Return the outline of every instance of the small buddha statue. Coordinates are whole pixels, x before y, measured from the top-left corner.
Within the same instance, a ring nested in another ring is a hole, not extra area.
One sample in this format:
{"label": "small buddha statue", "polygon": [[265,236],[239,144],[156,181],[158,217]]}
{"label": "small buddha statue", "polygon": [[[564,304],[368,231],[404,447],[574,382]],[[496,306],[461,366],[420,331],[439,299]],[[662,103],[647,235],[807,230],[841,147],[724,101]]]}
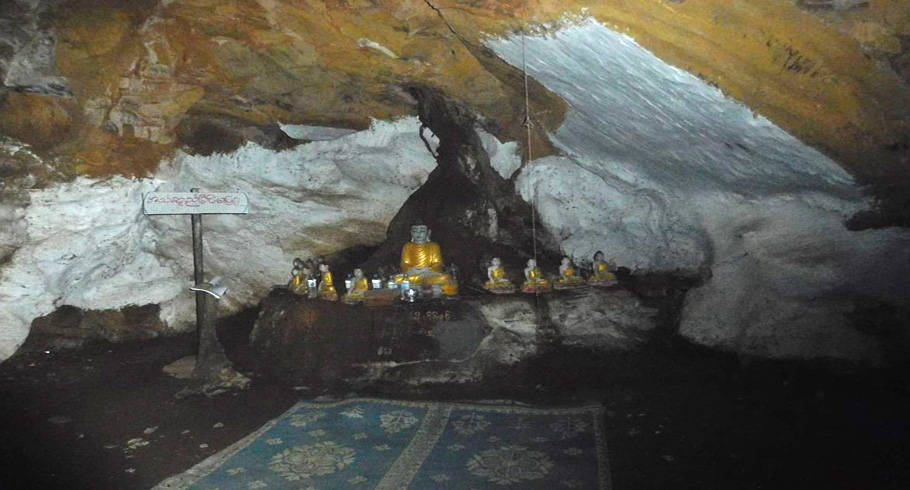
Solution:
{"label": "small buddha statue", "polygon": [[515,286],[507,279],[505,269],[502,267],[500,258],[493,257],[487,270],[488,281],[484,283],[487,290],[496,294],[504,294],[513,293],[515,290]]}
{"label": "small buddha statue", "polygon": [[303,269],[302,271],[303,261],[299,259],[294,259],[294,266],[291,270],[291,278],[288,282],[288,288],[292,293],[305,295],[307,293],[306,288],[306,277],[303,277]]}
{"label": "small buddha statue", "polygon": [[302,270],[296,267],[294,267],[291,272],[291,277],[288,283],[287,288],[292,292],[299,295],[308,295],[308,286]]}
{"label": "small buddha statue", "polygon": [[332,301],[337,301],[338,297],[338,294],[333,282],[333,277],[328,265],[328,264],[323,263],[318,266],[321,273],[321,280],[318,287],[318,295],[320,299]]}
{"label": "small buddha statue", "polygon": [[594,254],[592,266],[592,274],[588,280],[588,284],[593,286],[604,287],[613,285],[617,283],[617,278],[610,270],[610,265],[605,261],[603,252],[598,251]]}
{"label": "small buddha statue", "polygon": [[309,279],[312,273],[311,269],[309,269],[301,259],[295,258],[293,262],[293,267],[291,273],[291,277],[288,283],[287,288],[295,294],[307,296],[309,292]]}
{"label": "small buddha statue", "polygon": [[427,226],[418,224],[411,227],[411,241],[403,246],[401,254],[401,274],[396,277],[396,282],[401,283],[406,280],[412,288],[417,286],[430,287],[438,284],[445,295],[451,296],[457,294],[457,284],[451,276],[443,271],[443,258],[439,244],[430,240],[430,231]]}
{"label": "small buddha statue", "polygon": [[364,300],[365,294],[370,288],[369,282],[368,278],[364,276],[362,269],[358,268],[353,271],[352,286],[347,292],[344,299],[344,303],[355,304]]}
{"label": "small buddha statue", "polygon": [[544,292],[550,291],[551,285],[549,281],[543,277],[542,273],[538,267],[535,259],[528,259],[527,266],[524,270],[524,274],[526,279],[522,287],[522,291],[527,293]]}
{"label": "small buddha statue", "polygon": [[584,280],[578,273],[577,269],[574,265],[569,257],[563,257],[559,269],[559,276],[552,286],[557,289],[564,289],[577,287],[584,284]]}
{"label": "small buddha statue", "polygon": [[459,284],[458,277],[458,267],[453,263],[448,266],[444,271],[450,276],[450,282],[447,284],[441,284],[441,290],[442,294],[450,298],[457,296]]}

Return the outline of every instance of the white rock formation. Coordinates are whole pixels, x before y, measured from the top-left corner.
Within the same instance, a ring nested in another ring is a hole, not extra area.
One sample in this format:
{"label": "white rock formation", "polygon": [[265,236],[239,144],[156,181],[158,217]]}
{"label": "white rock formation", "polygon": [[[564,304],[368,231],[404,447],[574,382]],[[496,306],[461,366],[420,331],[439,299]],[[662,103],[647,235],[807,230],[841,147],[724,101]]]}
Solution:
{"label": "white rock formation", "polygon": [[656,327],[658,311],[654,308],[646,307],[631,293],[625,290],[604,290],[591,288],[581,290],[571,295],[563,295],[548,301],[549,318],[561,340],[562,345],[592,349],[604,348],[613,349],[631,348],[643,341],[648,333]]}
{"label": "white rock formation", "polygon": [[0,278],[0,360],[9,357],[24,340],[32,320],[64,305],[96,309],[117,308],[125,305],[156,303],[172,299],[185,287],[170,261],[159,259],[154,252],[158,242],[158,238],[141,212],[141,194],[154,188],[156,180],[132,180],[116,177],[100,183],[82,178],[69,183],[30,192],[30,205],[22,211],[26,238],[3,268]]}
{"label": "white rock formation", "polygon": [[509,179],[512,175],[521,165],[521,157],[517,142],[510,142],[502,143],[494,136],[477,127],[477,132],[488,155],[492,166],[503,178]]}
{"label": "white rock formation", "polygon": [[331,140],[354,133],[356,130],[323,126],[284,124],[280,124],[279,128],[289,136],[296,139],[302,139],[314,141]]}
{"label": "white rock formation", "polygon": [[[478,317],[467,316],[460,322],[441,322],[434,325],[431,336],[436,338],[443,353],[447,342],[456,345],[460,350],[466,347],[469,355],[453,359],[441,357],[404,362],[371,362],[358,365],[366,370],[352,382],[381,381],[414,385],[479,383],[502,375],[503,369],[531,360],[541,352],[558,348],[569,347],[601,354],[630,350],[650,339],[657,324],[657,309],[643,305],[631,292],[621,289],[586,288],[574,291],[542,296],[536,300],[525,295],[497,296],[465,301],[465,310],[477,309]],[[287,339],[283,326],[276,329],[275,312],[287,310],[274,307],[266,309],[256,327],[260,335],[268,335],[270,339]],[[465,338],[477,332],[488,332],[479,339],[479,344],[465,344]],[[462,337],[453,341],[452,330],[461,330]],[[275,352],[267,350],[259,354],[274,357]]]}
{"label": "white rock formation", "polygon": [[413,117],[393,122],[376,122],[370,129],[327,141],[315,142],[277,153],[249,143],[232,154],[201,157],[182,155],[162,167],[154,178],[134,180],[119,178],[97,181],[81,178],[76,181],[30,192],[31,204],[22,210],[0,208],[0,220],[10,224],[0,231],[0,243],[16,250],[0,271],[0,360],[8,358],[25,339],[31,320],[64,305],[96,309],[117,308],[130,304],[162,303],[162,318],[173,328],[187,328],[193,319],[193,295],[186,290],[192,279],[192,252],[189,216],[143,216],[141,209],[141,194],[150,191],[187,191],[193,187],[214,191],[241,191],[249,194],[250,214],[203,217],[206,274],[223,276],[230,291],[218,306],[225,311],[256,302],[272,285],[286,282],[293,258],[330,253],[350,246],[382,242],[389,221],[411,193],[421,185],[436,163],[418,137],[419,122]]}
{"label": "white rock formation", "polygon": [[[539,309],[526,297],[498,297],[478,304],[477,308],[484,324],[491,328],[491,333],[482,343],[478,351],[484,359],[490,359],[501,365],[510,365],[533,357],[542,343],[558,341],[561,345],[596,350],[620,350],[632,348],[645,339],[656,326],[658,310],[644,306],[631,292],[619,289],[585,288],[573,292],[542,296],[539,300],[544,306]],[[543,325],[553,329],[554,338],[548,341],[541,339]]]}
{"label": "white rock formation", "polygon": [[531,303],[517,298],[497,298],[497,301],[482,304],[478,309],[485,323],[492,328],[492,332],[481,344],[479,351],[484,353],[499,364],[510,365],[531,357],[537,353],[537,336],[540,325],[539,313]]}
{"label": "white rock formation", "polygon": [[[700,343],[776,357],[834,357],[875,362],[880,354],[876,340],[853,329],[843,314],[852,308],[852,298],[871,295],[909,307],[910,267],[907,245],[910,233],[897,229],[850,233],[842,224],[851,214],[867,206],[853,180],[834,162],[692,75],[664,63],[629,38],[588,19],[550,34],[526,38],[528,73],[570,103],[567,121],[551,138],[565,155],[534,160],[517,178],[518,189],[538,209],[542,223],[559,239],[565,254],[589,258],[598,248],[617,263],[639,271],[710,271],[714,276],[702,287],[690,292],[683,313],[681,333]],[[490,40],[489,45],[507,61],[521,68],[521,38]]]}

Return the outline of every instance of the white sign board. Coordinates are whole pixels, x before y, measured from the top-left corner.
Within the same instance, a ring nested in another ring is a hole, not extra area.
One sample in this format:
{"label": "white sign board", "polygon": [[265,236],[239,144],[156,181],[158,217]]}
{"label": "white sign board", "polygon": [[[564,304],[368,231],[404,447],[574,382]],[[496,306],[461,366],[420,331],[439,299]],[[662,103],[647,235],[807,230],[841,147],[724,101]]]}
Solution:
{"label": "white sign board", "polygon": [[154,192],[144,195],[143,206],[145,215],[188,214],[248,214],[248,199],[245,194],[236,192],[226,193],[204,192]]}

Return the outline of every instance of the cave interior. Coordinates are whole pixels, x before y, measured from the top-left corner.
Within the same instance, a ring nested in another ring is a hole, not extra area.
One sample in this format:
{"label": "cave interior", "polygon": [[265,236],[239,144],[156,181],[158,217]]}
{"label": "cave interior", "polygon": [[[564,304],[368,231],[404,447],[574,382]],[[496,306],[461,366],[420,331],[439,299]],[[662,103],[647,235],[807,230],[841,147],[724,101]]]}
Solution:
{"label": "cave interior", "polygon": [[[300,401],[330,402],[355,398],[462,403],[492,400],[542,408],[596,406],[604,443],[598,488],[758,488],[900,489],[910,487],[910,388],[910,6],[900,0],[646,0],[631,3],[582,0],[7,0],[0,2],[0,426],[0,489],[149,489],[230,448]],[[444,262],[428,275],[457,286],[457,295],[412,278],[416,301],[401,293],[402,251],[417,224],[427,226]],[[548,488],[549,462],[513,480],[436,480],[435,488]],[[194,195],[242,195],[244,209],[182,207]],[[309,269],[321,292],[292,290],[297,258]],[[491,291],[493,258],[499,258],[512,289]],[[227,289],[211,295],[190,291],[216,275]],[[528,286],[531,259],[550,283],[545,290]],[[148,196],[171,196],[169,212],[149,213]],[[322,265],[332,274],[339,299],[325,301]],[[353,270],[363,270],[370,289],[357,297]],[[598,256],[607,262],[609,280],[596,281]],[[577,284],[559,268],[564,259],[576,266]],[[232,488],[265,488],[265,482],[243,482]],[[286,487],[320,483],[309,476]]]}

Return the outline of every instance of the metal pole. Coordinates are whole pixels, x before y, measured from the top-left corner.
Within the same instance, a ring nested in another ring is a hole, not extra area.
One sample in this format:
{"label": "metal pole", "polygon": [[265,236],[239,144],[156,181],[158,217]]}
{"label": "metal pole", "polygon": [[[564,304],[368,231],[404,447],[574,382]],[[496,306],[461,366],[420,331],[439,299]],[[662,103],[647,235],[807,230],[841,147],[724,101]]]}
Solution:
{"label": "metal pole", "polygon": [[[194,281],[197,286],[204,282],[203,243],[202,214],[192,214],[191,219],[193,248],[194,268]],[[196,307],[196,327],[197,353],[201,345],[200,344],[201,333],[207,319],[206,297],[206,293],[198,291],[195,293]],[[193,188],[190,192],[198,192],[198,189]]]}

